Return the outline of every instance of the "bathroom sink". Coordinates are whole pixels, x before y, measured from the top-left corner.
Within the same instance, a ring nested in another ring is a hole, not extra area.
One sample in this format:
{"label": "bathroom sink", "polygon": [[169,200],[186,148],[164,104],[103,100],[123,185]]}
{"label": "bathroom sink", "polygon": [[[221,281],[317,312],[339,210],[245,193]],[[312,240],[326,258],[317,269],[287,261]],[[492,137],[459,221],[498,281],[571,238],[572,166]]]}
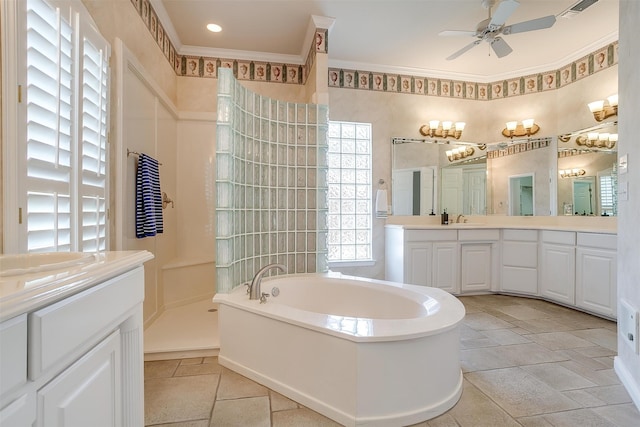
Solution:
{"label": "bathroom sink", "polygon": [[0,277],[4,277],[35,273],[39,272],[66,268],[91,262],[95,260],[95,256],[91,253],[73,252],[52,252],[48,253],[18,254],[0,255]]}
{"label": "bathroom sink", "polygon": [[485,225],[486,224],[478,223],[455,223],[451,225],[453,225],[457,227],[480,227]]}

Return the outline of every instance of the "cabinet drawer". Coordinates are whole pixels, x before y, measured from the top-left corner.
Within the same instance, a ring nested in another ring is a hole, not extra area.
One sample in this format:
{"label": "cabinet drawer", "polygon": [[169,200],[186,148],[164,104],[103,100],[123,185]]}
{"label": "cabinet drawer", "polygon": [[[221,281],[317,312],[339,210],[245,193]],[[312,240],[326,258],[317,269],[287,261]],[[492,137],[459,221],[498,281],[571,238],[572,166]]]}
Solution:
{"label": "cabinet drawer", "polygon": [[92,346],[103,336],[117,325],[123,316],[135,306],[143,301],[144,293],[144,271],[141,266],[135,269],[38,311],[29,314],[29,345],[28,374],[30,379],[34,379],[70,354],[76,355]]}
{"label": "cabinet drawer", "polygon": [[504,229],[503,232],[503,240],[517,241],[521,241],[536,242],[538,239],[538,230],[526,230]]}
{"label": "cabinet drawer", "polygon": [[577,233],[577,246],[585,246],[592,247],[600,249],[604,249],[617,250],[617,235],[611,234],[585,233]]}
{"label": "cabinet drawer", "polygon": [[463,241],[498,241],[500,238],[500,231],[497,229],[475,229],[471,230],[458,230],[458,240]]}
{"label": "cabinet drawer", "polygon": [[456,230],[411,230],[407,229],[409,230],[405,230],[405,240],[409,242],[410,241],[457,241],[457,234]]}
{"label": "cabinet drawer", "polygon": [[24,314],[8,320],[0,324],[0,384],[3,393],[23,384],[26,383],[27,375],[27,315]]}
{"label": "cabinet drawer", "polygon": [[542,241],[546,243],[552,243],[568,245],[575,245],[576,236],[575,232],[556,231],[546,230],[542,230]]}

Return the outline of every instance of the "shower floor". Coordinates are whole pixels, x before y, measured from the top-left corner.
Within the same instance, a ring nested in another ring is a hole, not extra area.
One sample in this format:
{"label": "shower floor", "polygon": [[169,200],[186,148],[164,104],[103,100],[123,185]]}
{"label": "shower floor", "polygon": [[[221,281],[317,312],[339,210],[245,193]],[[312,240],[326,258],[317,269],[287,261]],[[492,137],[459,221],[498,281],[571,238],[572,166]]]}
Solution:
{"label": "shower floor", "polygon": [[218,315],[215,304],[208,298],[190,304],[165,310],[144,332],[144,348],[145,360],[161,360],[179,358],[215,356],[219,353],[220,342],[218,330]]}

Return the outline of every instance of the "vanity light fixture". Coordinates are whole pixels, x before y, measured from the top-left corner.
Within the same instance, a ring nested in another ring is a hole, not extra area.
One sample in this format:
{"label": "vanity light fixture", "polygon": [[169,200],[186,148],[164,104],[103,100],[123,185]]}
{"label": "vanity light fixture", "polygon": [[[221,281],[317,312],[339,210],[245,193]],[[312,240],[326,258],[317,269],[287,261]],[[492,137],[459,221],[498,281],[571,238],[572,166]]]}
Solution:
{"label": "vanity light fixture", "polygon": [[576,144],[583,146],[590,148],[604,148],[613,149],[618,141],[618,133],[606,133],[590,132],[586,135],[581,135],[576,138]]}
{"label": "vanity light fixture", "polygon": [[473,147],[466,146],[464,147],[458,147],[451,150],[446,150],[446,154],[449,161],[450,162],[463,159],[474,154],[475,151]]}
{"label": "vanity light fixture", "polygon": [[526,119],[519,123],[516,121],[511,121],[506,123],[506,128],[502,130],[502,135],[509,138],[526,136],[529,137],[537,133],[541,129],[536,123],[535,125],[534,119]]}
{"label": "vanity light fixture", "polygon": [[444,138],[451,137],[459,140],[465,127],[465,122],[442,121],[442,123],[438,120],[431,120],[428,125],[424,125],[420,127],[419,131],[421,135],[431,137],[431,138],[438,137]]}
{"label": "vanity light fixture", "polygon": [[618,114],[618,93],[610,96],[605,100],[601,100],[592,102],[588,104],[589,109],[593,114],[596,121],[601,122],[607,118]]}
{"label": "vanity light fixture", "polygon": [[586,174],[586,171],[583,169],[574,168],[574,169],[559,170],[560,177],[563,178],[575,177],[582,176]]}

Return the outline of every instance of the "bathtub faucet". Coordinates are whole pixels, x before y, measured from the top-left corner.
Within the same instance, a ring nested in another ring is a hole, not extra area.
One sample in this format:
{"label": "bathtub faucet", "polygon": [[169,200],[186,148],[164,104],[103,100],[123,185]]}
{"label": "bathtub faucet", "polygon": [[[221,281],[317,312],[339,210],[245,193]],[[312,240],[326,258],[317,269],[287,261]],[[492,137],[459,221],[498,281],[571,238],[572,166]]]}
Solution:
{"label": "bathtub faucet", "polygon": [[269,270],[275,268],[287,274],[287,267],[282,264],[268,264],[260,269],[255,275],[252,280],[249,288],[250,300],[259,300],[261,297],[261,289],[260,291],[262,276]]}

